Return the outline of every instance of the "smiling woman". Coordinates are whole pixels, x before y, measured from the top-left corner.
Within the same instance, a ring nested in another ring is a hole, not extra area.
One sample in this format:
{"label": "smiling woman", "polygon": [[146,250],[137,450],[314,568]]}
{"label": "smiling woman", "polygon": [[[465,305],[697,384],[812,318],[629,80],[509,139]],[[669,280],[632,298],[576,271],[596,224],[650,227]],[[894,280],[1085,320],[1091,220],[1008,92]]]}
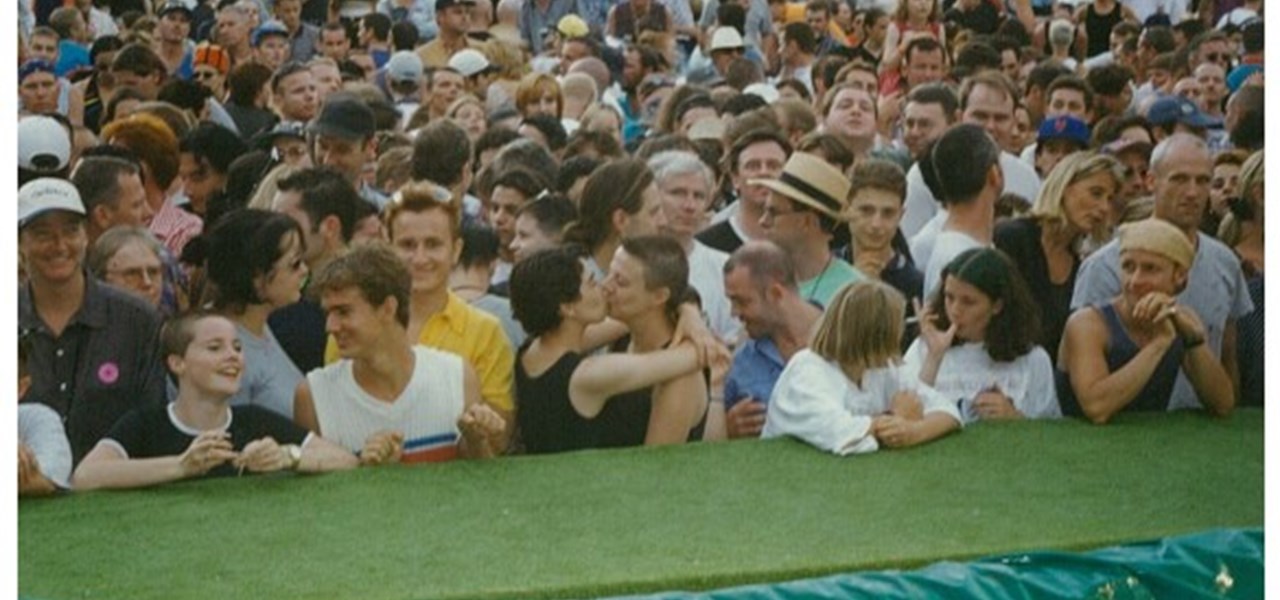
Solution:
{"label": "smiling woman", "polygon": [[209,234],[207,246],[207,275],[214,288],[213,308],[235,322],[247,358],[245,378],[240,390],[230,400],[231,405],[254,404],[271,410],[291,418],[294,392],[303,375],[284,352],[267,323],[267,317],[273,311],[298,301],[308,272],[303,256],[303,234],[297,222],[285,214],[249,209],[228,214],[218,222]]}
{"label": "smiling woman", "polygon": [[236,325],[225,318],[203,312],[175,318],[162,329],[161,340],[167,366],[178,382],[178,396],[176,402],[137,409],[120,420],[81,462],[73,475],[72,486],[78,489],[142,487],[189,478],[228,476],[245,472],[271,472],[283,470],[318,472],[352,468],[358,464],[355,456],[338,446],[306,431],[282,416],[255,406],[229,406],[229,401],[239,390],[245,365]]}

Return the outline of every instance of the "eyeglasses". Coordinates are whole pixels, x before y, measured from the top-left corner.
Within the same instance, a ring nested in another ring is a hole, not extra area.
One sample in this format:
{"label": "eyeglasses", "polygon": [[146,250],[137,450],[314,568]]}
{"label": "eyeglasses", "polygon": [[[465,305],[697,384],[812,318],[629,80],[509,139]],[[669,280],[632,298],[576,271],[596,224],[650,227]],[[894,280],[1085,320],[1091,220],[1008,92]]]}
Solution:
{"label": "eyeglasses", "polygon": [[780,211],[770,206],[765,206],[762,212],[762,220],[768,221],[772,221],[778,218],[796,214],[804,212],[800,210]]}
{"label": "eyeglasses", "polygon": [[106,272],[112,276],[120,279],[132,285],[136,285],[148,282],[160,281],[163,272],[161,266],[149,266],[147,267],[134,267],[126,269],[110,269]]}

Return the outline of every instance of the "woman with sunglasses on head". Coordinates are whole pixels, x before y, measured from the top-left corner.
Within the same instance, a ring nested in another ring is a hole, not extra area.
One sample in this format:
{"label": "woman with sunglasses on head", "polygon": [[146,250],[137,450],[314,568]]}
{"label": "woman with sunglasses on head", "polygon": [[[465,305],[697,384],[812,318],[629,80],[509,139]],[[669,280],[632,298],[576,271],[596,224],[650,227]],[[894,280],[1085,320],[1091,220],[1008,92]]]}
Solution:
{"label": "woman with sunglasses on head", "polygon": [[238,391],[230,400],[231,405],[248,404],[262,406],[292,419],[294,393],[303,376],[278,343],[267,322],[270,312],[299,301],[308,272],[303,256],[303,233],[295,220],[280,213],[251,209],[244,209],[227,214],[214,225],[204,242],[206,276],[209,285],[206,294],[211,309],[230,319],[235,325],[243,348],[245,369]]}

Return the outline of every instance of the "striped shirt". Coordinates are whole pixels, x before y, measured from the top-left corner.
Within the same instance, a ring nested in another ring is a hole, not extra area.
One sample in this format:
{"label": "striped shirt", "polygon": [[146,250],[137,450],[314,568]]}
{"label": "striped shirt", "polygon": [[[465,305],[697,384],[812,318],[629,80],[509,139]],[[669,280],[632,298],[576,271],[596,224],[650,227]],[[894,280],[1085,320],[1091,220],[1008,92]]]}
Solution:
{"label": "striped shirt", "polygon": [[373,397],[363,390],[353,378],[353,360],[345,359],[309,373],[307,379],[312,394],[317,421],[323,436],[357,453],[361,451],[369,436],[382,429],[401,432],[405,438],[402,462],[408,463],[449,461],[457,458],[460,432],[456,424],[464,409],[463,374],[463,361],[458,355],[415,345],[415,369],[408,384],[396,400],[389,403]]}
{"label": "striped shirt", "polygon": [[152,218],[148,228],[170,251],[176,257],[181,257],[183,249],[189,240],[199,235],[203,228],[203,222],[200,217],[183,209],[176,204],[176,197],[169,197]]}

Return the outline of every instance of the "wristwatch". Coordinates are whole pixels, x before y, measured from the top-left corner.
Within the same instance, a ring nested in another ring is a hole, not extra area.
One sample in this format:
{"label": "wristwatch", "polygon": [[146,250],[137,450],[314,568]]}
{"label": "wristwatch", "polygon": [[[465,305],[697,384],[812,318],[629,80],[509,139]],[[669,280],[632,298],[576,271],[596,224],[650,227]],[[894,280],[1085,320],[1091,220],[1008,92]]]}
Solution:
{"label": "wristwatch", "polygon": [[290,470],[297,470],[300,464],[302,456],[302,451],[299,445],[293,444],[281,446],[290,462],[289,467]]}

